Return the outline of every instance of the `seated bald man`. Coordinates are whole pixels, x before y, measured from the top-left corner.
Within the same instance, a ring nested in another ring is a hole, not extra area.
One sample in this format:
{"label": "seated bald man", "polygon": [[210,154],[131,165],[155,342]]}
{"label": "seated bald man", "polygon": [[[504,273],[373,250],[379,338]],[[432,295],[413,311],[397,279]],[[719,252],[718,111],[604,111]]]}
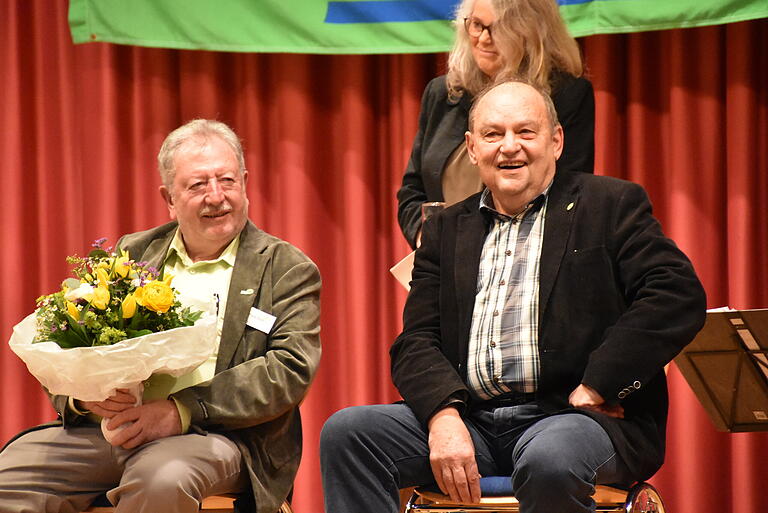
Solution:
{"label": "seated bald man", "polygon": [[504,82],[479,95],[472,107],[466,141],[470,159],[478,166],[485,190],[433,217],[425,225],[404,313],[404,328],[390,350],[393,380],[404,400],[402,404],[353,407],[338,412],[326,422],[321,438],[321,459],[326,513],[351,513],[363,506],[371,513],[397,513],[400,488],[434,483],[454,500],[479,502],[481,475],[508,475],[523,513],[581,513],[595,510],[591,495],[596,484],[641,481],[653,475],[663,462],[668,402],[664,367],[697,333],[705,319],[705,294],[690,261],[662,231],[642,186],[621,180],[584,173],[555,173],[556,161],[563,149],[563,132],[548,94],[520,82]]}

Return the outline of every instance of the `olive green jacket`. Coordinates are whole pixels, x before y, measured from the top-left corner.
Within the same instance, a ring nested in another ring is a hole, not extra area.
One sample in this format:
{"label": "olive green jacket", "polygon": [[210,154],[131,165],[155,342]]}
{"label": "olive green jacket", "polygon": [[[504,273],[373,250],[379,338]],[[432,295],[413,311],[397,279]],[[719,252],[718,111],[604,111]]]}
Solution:
{"label": "olive green jacket", "polygon": [[[240,242],[230,284],[215,373],[211,380],[175,393],[173,397],[191,411],[191,432],[216,432],[233,440],[241,450],[245,467],[249,474],[253,495],[240,498],[236,504],[240,512],[275,513],[291,491],[301,456],[302,438],[299,405],[305,396],[316,371],[321,355],[319,332],[321,278],[315,264],[297,248],[259,229],[249,222],[240,234]],[[161,268],[177,227],[175,222],[146,231],[127,235],[118,242],[118,247],[129,250],[131,258]],[[275,316],[276,320],[269,334],[245,325],[252,307]],[[66,398],[56,396],[52,401],[66,423],[73,416],[66,408]]]}

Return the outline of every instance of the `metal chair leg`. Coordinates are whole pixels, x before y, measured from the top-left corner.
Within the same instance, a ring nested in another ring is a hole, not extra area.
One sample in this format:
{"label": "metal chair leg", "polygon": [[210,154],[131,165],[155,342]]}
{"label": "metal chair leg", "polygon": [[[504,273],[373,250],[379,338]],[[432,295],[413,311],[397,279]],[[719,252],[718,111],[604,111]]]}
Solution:
{"label": "metal chair leg", "polygon": [[629,490],[625,504],[625,509],[626,513],[667,513],[660,495],[656,489],[650,484],[643,482],[635,485]]}

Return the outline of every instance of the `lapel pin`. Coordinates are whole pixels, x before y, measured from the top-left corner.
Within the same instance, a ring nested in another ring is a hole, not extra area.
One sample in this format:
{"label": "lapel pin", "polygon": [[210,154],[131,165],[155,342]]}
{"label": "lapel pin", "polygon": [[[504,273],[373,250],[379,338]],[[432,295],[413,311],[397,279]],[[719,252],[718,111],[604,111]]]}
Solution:
{"label": "lapel pin", "polygon": [[574,206],[574,202],[572,202],[567,205],[566,210],[571,211]]}
{"label": "lapel pin", "polygon": [[245,295],[249,295],[254,293],[254,290],[251,288],[247,289],[244,289],[240,291],[240,294]]}

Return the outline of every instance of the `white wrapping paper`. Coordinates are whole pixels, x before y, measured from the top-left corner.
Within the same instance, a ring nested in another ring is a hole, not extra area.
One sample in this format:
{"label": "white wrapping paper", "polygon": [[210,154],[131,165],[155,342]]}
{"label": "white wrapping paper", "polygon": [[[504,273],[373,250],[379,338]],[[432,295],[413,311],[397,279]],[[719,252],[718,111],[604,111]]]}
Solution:
{"label": "white wrapping paper", "polygon": [[205,311],[203,315],[193,326],[183,327],[125,340],[112,345],[63,349],[53,342],[32,342],[36,334],[36,314],[31,314],[14,327],[9,346],[25,363],[30,371],[50,393],[71,396],[82,401],[103,401],[113,394],[117,388],[128,388],[145,380],[155,373],[162,373],[179,376],[192,371],[206,360],[215,351],[216,339],[216,323],[215,306],[210,304],[198,309]]}

